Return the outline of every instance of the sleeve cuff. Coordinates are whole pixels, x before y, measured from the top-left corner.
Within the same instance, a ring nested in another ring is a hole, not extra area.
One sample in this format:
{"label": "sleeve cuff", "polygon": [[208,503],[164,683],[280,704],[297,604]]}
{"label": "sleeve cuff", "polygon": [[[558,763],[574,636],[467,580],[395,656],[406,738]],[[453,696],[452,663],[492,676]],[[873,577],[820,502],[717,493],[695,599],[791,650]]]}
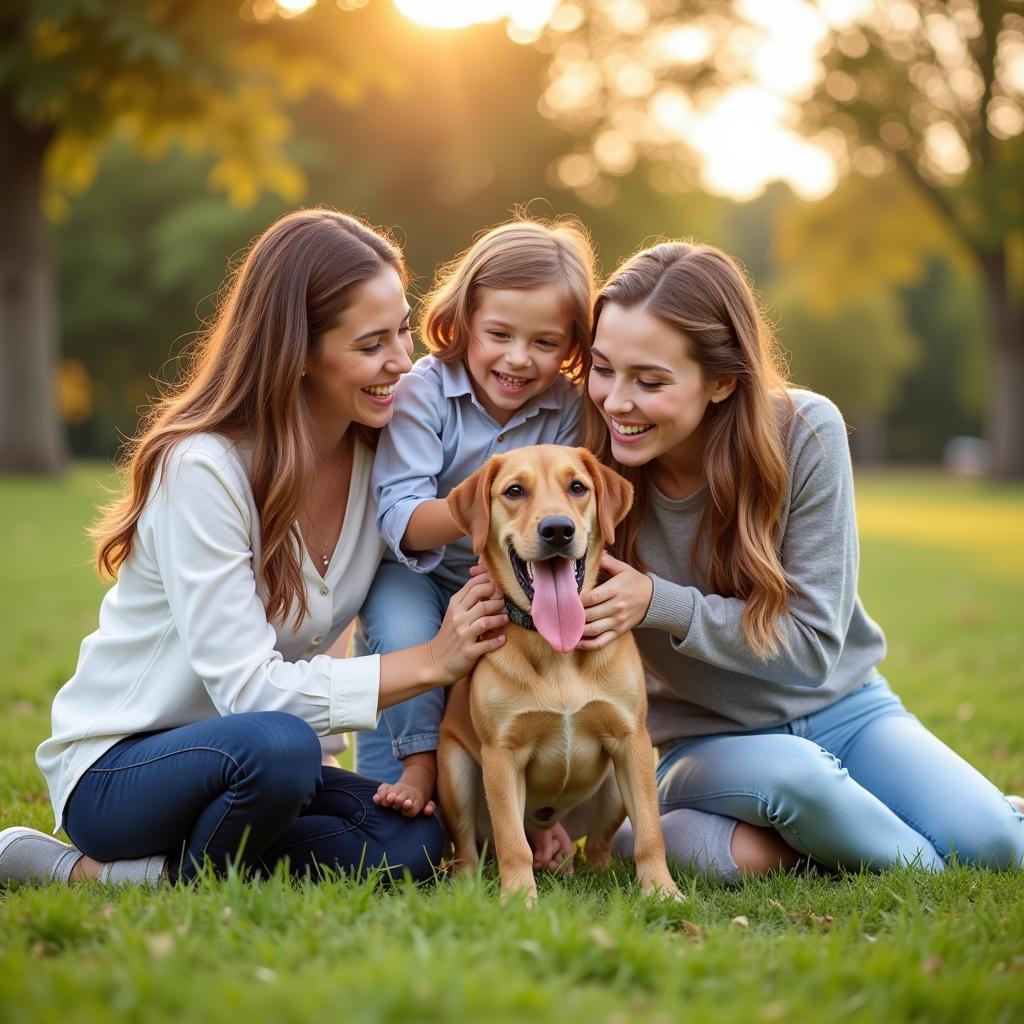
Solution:
{"label": "sleeve cuff", "polygon": [[433,571],[442,561],[445,551],[445,546],[425,551],[420,551],[411,555],[402,550],[401,542],[407,530],[413,513],[418,506],[431,498],[421,497],[414,500],[407,501],[393,507],[380,521],[380,529],[396,560],[401,564],[419,573],[427,573]]}
{"label": "sleeve cuff", "polygon": [[669,633],[680,642],[684,641],[689,631],[694,611],[694,598],[692,588],[672,584],[651,573],[647,573],[653,584],[652,598],[644,619],[639,623],[638,628],[658,629]]}
{"label": "sleeve cuff", "polygon": [[424,552],[418,552],[414,555],[410,555],[399,549],[394,552],[397,561],[418,573],[424,574],[432,571],[439,566],[443,558],[445,548],[441,547]]}
{"label": "sleeve cuff", "polygon": [[368,731],[376,728],[379,718],[380,655],[368,655],[364,657],[333,659],[331,670],[329,708],[329,721],[330,733],[345,731]]}

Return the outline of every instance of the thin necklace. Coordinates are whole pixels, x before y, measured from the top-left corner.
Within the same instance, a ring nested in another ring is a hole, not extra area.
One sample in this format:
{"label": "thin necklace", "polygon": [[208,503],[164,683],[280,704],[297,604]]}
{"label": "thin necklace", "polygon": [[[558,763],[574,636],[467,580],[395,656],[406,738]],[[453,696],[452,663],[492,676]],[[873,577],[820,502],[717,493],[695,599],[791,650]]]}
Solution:
{"label": "thin necklace", "polygon": [[[322,538],[321,552],[319,558],[322,564],[321,575],[325,574],[329,567],[333,552],[328,552],[329,538],[323,538],[319,527],[320,519],[327,507],[327,501],[319,501],[318,513],[314,516],[311,510],[307,510],[307,516],[313,527],[315,537]],[[348,461],[345,457],[330,475],[329,485],[333,483]]]}

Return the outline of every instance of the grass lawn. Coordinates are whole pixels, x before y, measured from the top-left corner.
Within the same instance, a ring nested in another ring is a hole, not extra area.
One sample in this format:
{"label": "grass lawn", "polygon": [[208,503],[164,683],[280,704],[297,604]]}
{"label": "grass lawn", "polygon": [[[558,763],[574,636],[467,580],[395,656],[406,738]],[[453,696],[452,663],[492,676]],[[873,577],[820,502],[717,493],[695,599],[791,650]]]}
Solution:
{"label": "grass lawn", "polygon": [[[624,867],[557,882],[543,879],[538,909],[499,906],[491,874],[472,884],[385,892],[340,880],[320,884],[207,882],[192,890],[126,891],[90,884],[71,890],[23,888],[0,893],[0,1024],[94,1021],[410,1021],[687,1021],[841,1021],[1016,1022],[1024,1019],[1024,876],[957,869],[932,877],[905,869],[877,875],[788,875],[727,888],[684,873],[685,904],[669,906],[641,898]],[[885,626],[891,645],[883,671],[914,712],[1004,790],[1024,792],[1024,490],[924,475],[886,474],[859,477],[858,498],[863,540],[861,592],[869,611]],[[20,822],[49,830],[52,818],[32,752],[47,733],[49,700],[72,672],[81,638],[94,628],[102,587],[91,572],[83,528],[99,495],[102,467],[80,465],[61,483],[0,479],[0,523],[5,551],[0,572],[0,828]]]}

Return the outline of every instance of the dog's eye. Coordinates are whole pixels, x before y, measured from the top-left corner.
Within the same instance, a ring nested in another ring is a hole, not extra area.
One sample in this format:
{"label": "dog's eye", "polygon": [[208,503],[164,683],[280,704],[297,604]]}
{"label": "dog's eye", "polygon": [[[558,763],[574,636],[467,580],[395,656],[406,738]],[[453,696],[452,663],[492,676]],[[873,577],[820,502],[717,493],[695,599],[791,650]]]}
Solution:
{"label": "dog's eye", "polygon": [[575,480],[569,485],[569,492],[575,495],[582,495],[587,493],[587,487],[581,481]]}
{"label": "dog's eye", "polygon": [[510,486],[503,492],[505,497],[512,499],[518,499],[525,496],[525,490],[520,484],[514,484]]}

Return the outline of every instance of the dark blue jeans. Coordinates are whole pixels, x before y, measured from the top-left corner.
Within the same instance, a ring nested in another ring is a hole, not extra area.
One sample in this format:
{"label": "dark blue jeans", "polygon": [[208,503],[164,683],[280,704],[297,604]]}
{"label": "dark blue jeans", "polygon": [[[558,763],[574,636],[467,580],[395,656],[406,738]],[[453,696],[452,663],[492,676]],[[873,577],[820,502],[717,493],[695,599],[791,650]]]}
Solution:
{"label": "dark blue jeans", "polygon": [[443,831],[434,817],[407,818],[371,802],[378,783],[344,770],[321,766],[321,751],[315,732],[299,718],[279,711],[229,715],[159,732],[137,734],[119,742],[85,773],[68,800],[64,816],[64,829],[80,851],[100,861],[165,854],[172,880],[193,878],[207,857],[220,874],[233,862],[257,874],[269,873],[284,860],[293,874],[317,873],[318,866],[362,875],[382,865],[401,878],[407,870],[416,881],[429,879],[443,852]]}

